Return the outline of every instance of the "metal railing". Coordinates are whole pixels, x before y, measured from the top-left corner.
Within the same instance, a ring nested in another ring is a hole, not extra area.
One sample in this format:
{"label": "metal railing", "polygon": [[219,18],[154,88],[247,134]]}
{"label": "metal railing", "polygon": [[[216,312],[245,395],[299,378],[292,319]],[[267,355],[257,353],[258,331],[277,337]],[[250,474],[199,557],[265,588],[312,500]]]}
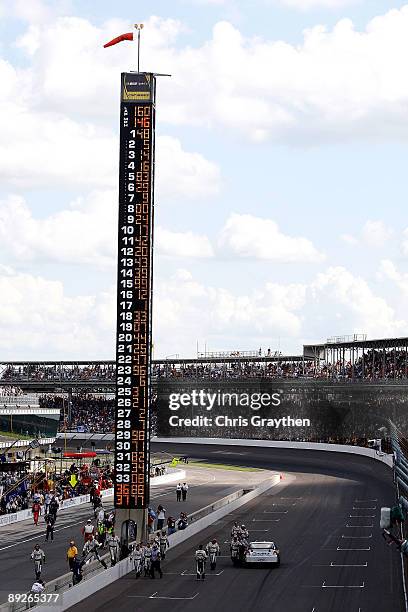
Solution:
{"label": "metal railing", "polygon": [[[389,422],[391,443],[394,456],[394,463],[393,467],[394,475],[394,481],[396,488],[396,497],[397,503],[403,510],[405,517],[408,515],[408,441],[404,434],[398,429],[394,423],[390,420]],[[401,551],[401,563],[403,578],[405,601],[405,609],[408,610],[407,588],[408,582],[408,561],[405,555]],[[406,527],[402,521],[399,525],[400,536],[401,540],[406,541],[408,536]]]}
{"label": "metal railing", "polygon": [[340,336],[335,336],[327,338],[326,343],[329,344],[337,344],[353,342],[363,342],[367,340],[367,334],[363,333],[359,333],[361,334],[346,335]]}

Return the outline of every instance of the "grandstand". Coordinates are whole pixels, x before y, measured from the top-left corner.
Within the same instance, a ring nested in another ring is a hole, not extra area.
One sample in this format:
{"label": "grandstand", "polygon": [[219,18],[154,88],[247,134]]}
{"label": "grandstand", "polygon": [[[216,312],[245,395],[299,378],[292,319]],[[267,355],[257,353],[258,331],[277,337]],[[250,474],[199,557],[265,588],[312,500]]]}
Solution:
{"label": "grandstand", "polygon": [[[302,355],[283,355],[279,352],[241,351],[226,351],[211,353],[200,353],[194,358],[159,359],[153,361],[153,379],[168,378],[254,378],[294,379],[301,378],[320,380],[345,381],[402,381],[408,379],[408,337],[369,340],[363,335],[330,338],[324,343],[304,345]],[[0,387],[15,386],[27,392],[54,392],[62,390],[90,389],[103,392],[115,390],[116,365],[114,360],[96,360],[94,361],[28,361],[0,362]]]}
{"label": "grandstand", "polygon": [[[330,338],[326,342],[304,345],[301,355],[283,355],[277,351],[226,351],[198,353],[194,358],[171,358],[153,361],[152,375],[153,389],[153,417],[156,433],[174,435],[168,427],[169,394],[188,392],[197,387],[211,393],[221,389],[227,392],[267,392],[275,389],[284,399],[284,412],[291,412],[314,421],[313,433],[314,439],[328,439],[332,431],[337,431],[340,438],[350,440],[375,436],[385,417],[391,417],[402,430],[408,430],[408,380],[408,338],[395,338],[368,340],[363,334]],[[8,402],[21,407],[23,402],[29,404],[35,399],[39,408],[61,411],[61,430],[107,433],[114,430],[114,400],[116,369],[114,360],[101,361],[34,361],[3,362],[0,366],[0,405],[4,404],[6,390],[14,389],[15,393],[8,396]],[[261,430],[223,429],[199,432],[203,435],[263,437],[268,434]],[[297,431],[290,435],[295,439],[310,438],[311,433]],[[178,435],[198,435],[198,431],[178,429]],[[275,437],[288,437],[288,432],[275,432]]]}

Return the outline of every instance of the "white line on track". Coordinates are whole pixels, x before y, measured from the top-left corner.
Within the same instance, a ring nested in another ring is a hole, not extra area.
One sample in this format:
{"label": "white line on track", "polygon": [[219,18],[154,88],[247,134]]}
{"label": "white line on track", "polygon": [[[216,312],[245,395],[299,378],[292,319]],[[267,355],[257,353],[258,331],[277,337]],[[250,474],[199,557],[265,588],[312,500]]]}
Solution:
{"label": "white line on track", "polygon": [[364,588],[365,584],[363,581],[362,585],[326,585],[324,581],[321,588]]}
{"label": "white line on track", "polygon": [[349,515],[349,518],[375,518],[375,515]]}
{"label": "white line on track", "polygon": [[[45,532],[43,531],[42,533],[36,536],[23,540],[21,540],[17,542],[7,546],[0,548],[0,552],[8,549],[25,543],[33,540],[41,538],[45,539]],[[58,532],[77,525],[85,523],[83,518],[82,520],[65,526],[54,530],[54,534]]]}
{"label": "white line on track", "polygon": [[329,567],[368,567],[368,562],[366,562],[363,564],[336,564],[333,562],[331,562]]}
{"label": "white line on track", "polygon": [[371,502],[375,502],[379,500],[376,498],[374,499],[364,499],[366,500],[355,499],[354,502],[361,503]]}
{"label": "white line on track", "polygon": [[372,538],[372,534],[371,534],[367,536],[351,536],[341,535],[342,539],[368,539]]}
{"label": "white line on track", "polygon": [[[219,571],[221,572],[215,573],[206,572],[206,577],[209,576],[219,576],[225,571],[223,570]],[[187,570],[185,570],[179,575],[184,576],[196,576],[196,573],[187,573]]]}
{"label": "white line on track", "polygon": [[373,523],[365,525],[352,525],[346,524],[345,528],[373,528]]}
{"label": "white line on track", "polygon": [[251,533],[256,532],[267,532],[270,530],[266,529],[251,529]]}
{"label": "white line on track", "polygon": [[343,548],[337,547],[336,551],[370,551],[371,549],[371,547],[365,548]]}
{"label": "white line on track", "polygon": [[359,510],[363,511],[368,510],[375,510],[377,509],[376,505],[375,507],[357,507],[353,506],[352,510]]}
{"label": "white line on track", "polygon": [[368,563],[366,562],[363,564],[337,564],[333,562],[329,563],[331,564],[312,564],[313,567],[328,567],[326,568],[333,567],[333,568],[340,567],[368,567]]}
{"label": "white line on track", "polygon": [[264,514],[287,514],[288,512],[288,510],[284,510],[286,511],[264,511]]}
{"label": "white line on track", "polygon": [[282,497],[281,495],[280,499],[289,500],[293,499],[298,500],[302,500],[303,498],[302,496],[298,497]]}
{"label": "white line on track", "polygon": [[188,597],[172,597],[158,596],[157,593],[159,592],[156,592],[149,596],[147,595],[130,595],[127,597],[132,598],[143,598],[156,599],[177,600],[192,600],[196,598],[199,594],[200,593],[196,593],[194,596]]}
{"label": "white line on track", "polygon": [[256,518],[252,519],[252,522],[278,522],[281,520],[279,519],[254,519]]}

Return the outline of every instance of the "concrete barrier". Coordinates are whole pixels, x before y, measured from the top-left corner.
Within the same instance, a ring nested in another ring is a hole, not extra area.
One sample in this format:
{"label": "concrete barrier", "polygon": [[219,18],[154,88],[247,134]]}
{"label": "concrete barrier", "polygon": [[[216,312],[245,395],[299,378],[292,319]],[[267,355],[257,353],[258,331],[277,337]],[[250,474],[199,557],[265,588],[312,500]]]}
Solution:
{"label": "concrete barrier", "polygon": [[167,473],[161,476],[157,476],[150,479],[151,486],[155,486],[168,483],[175,482],[183,481],[186,477],[186,471],[181,469],[175,469],[169,468]]}
{"label": "concrete barrier", "polygon": [[23,510],[18,512],[9,514],[1,515],[0,518],[0,527],[8,525],[21,521],[26,520],[32,517],[32,510]]}
{"label": "concrete barrier", "polygon": [[[188,527],[169,536],[170,547],[173,548],[210,526],[214,523],[278,484],[280,480],[280,474],[275,474],[254,489],[237,491],[198,511],[189,517],[190,522]],[[124,576],[133,570],[133,562],[128,558],[121,561],[115,566],[99,573],[61,593],[61,597],[57,604],[40,605],[35,607],[36,612],[61,612],[71,607]],[[56,594],[65,580],[65,586],[72,575],[68,574],[47,585],[47,594],[50,586]],[[0,611],[15,612],[26,608],[14,607],[7,604],[0,606]],[[69,580],[69,585],[73,584]]]}
{"label": "concrete barrier", "polygon": [[[312,450],[320,450],[332,452],[341,452],[362,455],[378,460],[392,468],[392,456],[379,453],[373,449],[358,446],[322,443],[300,442],[265,440],[261,440],[209,438],[193,438],[181,437],[169,438],[153,437],[151,442],[175,443],[232,445],[243,446],[260,446],[278,448]],[[114,440],[114,434],[88,434],[73,432],[67,434],[67,439],[73,440],[77,439],[88,440],[92,439],[96,441],[110,441]],[[64,437],[65,434],[59,433],[56,437]]]}
{"label": "concrete barrier", "polygon": [[186,437],[164,438],[154,437],[151,441],[160,443],[193,444],[202,444],[228,446],[249,446],[290,449],[315,450],[330,452],[338,452],[342,453],[355,454],[368,457],[381,462],[391,467],[393,466],[393,457],[370,448],[348,445],[320,443],[262,440],[207,438],[190,438]]}

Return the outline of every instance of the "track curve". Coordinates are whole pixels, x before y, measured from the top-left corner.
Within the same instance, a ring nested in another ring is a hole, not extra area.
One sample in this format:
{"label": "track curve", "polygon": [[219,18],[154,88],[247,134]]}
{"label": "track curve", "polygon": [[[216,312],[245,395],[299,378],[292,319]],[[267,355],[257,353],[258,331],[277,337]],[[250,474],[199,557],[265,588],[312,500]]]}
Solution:
{"label": "track curve", "polygon": [[[363,457],[318,451],[288,450],[257,447],[242,447],[154,443],[154,449],[210,461],[278,470],[287,473],[288,477],[278,486],[201,533],[199,538],[204,542],[215,536],[223,545],[223,555],[219,560],[216,575],[209,576],[204,584],[195,582],[193,555],[199,540],[195,537],[170,552],[164,566],[164,580],[143,579],[136,582],[134,576],[127,576],[74,607],[77,611],[101,610],[141,610],[148,612],[204,612],[213,611],[336,612],[403,612],[404,606],[400,559],[397,551],[385,545],[379,529],[380,507],[394,503],[394,494],[391,473],[384,465]],[[252,539],[276,539],[282,551],[282,566],[278,569],[232,568],[228,555],[228,539],[230,524],[235,519],[250,525]]]}

